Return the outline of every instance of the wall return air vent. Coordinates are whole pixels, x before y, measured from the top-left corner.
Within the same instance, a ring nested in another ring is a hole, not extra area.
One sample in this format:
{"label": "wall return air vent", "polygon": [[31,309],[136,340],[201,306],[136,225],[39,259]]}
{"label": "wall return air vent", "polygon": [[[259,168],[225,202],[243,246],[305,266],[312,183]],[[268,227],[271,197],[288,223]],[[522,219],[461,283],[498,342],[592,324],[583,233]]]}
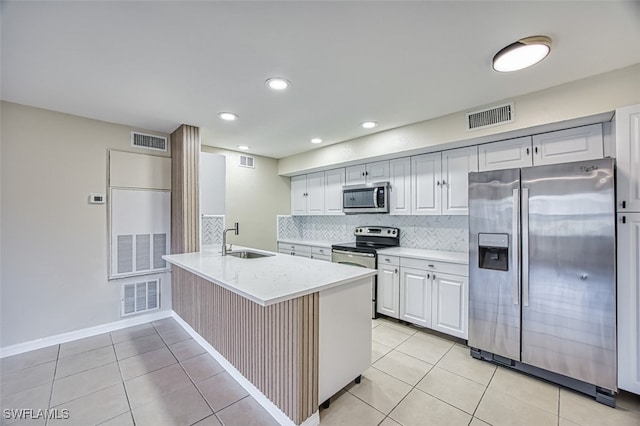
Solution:
{"label": "wall return air vent", "polygon": [[254,157],[244,155],[240,155],[240,161],[239,166],[243,167],[254,168],[255,168],[255,164]]}
{"label": "wall return air vent", "polygon": [[514,121],[514,102],[488,108],[467,113],[466,116],[466,130],[469,131],[506,124]]}
{"label": "wall return air vent", "polygon": [[151,150],[167,152],[167,138],[158,136],[131,131],[131,145],[134,147]]}

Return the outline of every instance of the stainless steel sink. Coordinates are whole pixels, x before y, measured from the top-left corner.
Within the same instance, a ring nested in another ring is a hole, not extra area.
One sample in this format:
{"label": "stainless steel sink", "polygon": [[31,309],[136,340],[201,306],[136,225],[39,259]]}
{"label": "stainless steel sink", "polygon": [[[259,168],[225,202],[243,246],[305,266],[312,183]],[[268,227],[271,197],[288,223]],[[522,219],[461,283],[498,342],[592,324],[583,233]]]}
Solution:
{"label": "stainless steel sink", "polygon": [[232,251],[227,253],[227,255],[237,257],[243,259],[251,259],[267,257],[273,256],[273,254],[262,253],[246,250],[240,250],[236,251]]}

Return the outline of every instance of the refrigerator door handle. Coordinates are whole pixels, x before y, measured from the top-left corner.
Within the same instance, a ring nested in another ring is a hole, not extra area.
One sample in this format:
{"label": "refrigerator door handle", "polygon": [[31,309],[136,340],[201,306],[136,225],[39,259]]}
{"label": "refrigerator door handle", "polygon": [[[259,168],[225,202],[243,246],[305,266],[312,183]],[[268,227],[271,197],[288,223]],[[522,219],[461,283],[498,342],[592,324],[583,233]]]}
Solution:
{"label": "refrigerator door handle", "polygon": [[522,290],[523,306],[529,306],[529,188],[522,188],[522,236],[521,234],[522,242]]}
{"label": "refrigerator door handle", "polygon": [[519,269],[520,259],[519,236],[520,208],[519,189],[513,189],[513,206],[512,229],[512,256],[513,290],[513,305],[519,305],[519,294],[520,278]]}

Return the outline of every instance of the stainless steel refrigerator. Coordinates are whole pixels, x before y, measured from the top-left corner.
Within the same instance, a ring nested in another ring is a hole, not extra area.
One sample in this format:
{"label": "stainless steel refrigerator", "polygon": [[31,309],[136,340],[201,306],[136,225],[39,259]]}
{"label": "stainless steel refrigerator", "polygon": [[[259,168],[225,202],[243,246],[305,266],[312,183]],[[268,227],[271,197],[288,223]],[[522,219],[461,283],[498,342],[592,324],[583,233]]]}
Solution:
{"label": "stainless steel refrigerator", "polygon": [[609,405],[615,405],[616,379],[616,316],[614,163],[612,158],[544,166],[482,172],[469,174],[469,242],[470,246],[469,279],[469,344],[472,356],[524,371],[592,395],[599,401]]}

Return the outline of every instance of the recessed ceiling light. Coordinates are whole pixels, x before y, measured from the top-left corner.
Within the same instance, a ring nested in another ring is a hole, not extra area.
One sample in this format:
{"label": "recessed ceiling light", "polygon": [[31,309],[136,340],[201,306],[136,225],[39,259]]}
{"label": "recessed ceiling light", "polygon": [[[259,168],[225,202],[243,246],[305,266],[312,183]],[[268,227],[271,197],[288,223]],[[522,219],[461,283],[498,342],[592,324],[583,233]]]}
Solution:
{"label": "recessed ceiling light", "polygon": [[373,121],[366,121],[361,123],[361,126],[366,129],[370,129],[375,127],[379,124],[377,122]]}
{"label": "recessed ceiling light", "polygon": [[502,49],[493,57],[493,69],[500,72],[509,72],[523,69],[533,65],[541,61],[549,54],[551,47],[551,39],[546,36],[534,36],[521,39]]}
{"label": "recessed ceiling light", "polygon": [[230,112],[220,112],[219,114],[218,112],[218,117],[226,121],[233,121],[237,119],[238,119],[238,115],[235,114]]}
{"label": "recessed ceiling light", "polygon": [[321,143],[322,141],[322,139],[318,138],[312,138],[311,141],[312,143],[317,144]]}
{"label": "recessed ceiling light", "polygon": [[277,77],[272,77],[274,78],[270,78],[266,81],[266,85],[270,88],[274,90],[280,91],[281,90],[287,89],[291,84],[289,81],[283,78]]}
{"label": "recessed ceiling light", "polygon": [[240,145],[239,144],[238,149],[245,151],[250,149],[250,147],[245,145]]}

